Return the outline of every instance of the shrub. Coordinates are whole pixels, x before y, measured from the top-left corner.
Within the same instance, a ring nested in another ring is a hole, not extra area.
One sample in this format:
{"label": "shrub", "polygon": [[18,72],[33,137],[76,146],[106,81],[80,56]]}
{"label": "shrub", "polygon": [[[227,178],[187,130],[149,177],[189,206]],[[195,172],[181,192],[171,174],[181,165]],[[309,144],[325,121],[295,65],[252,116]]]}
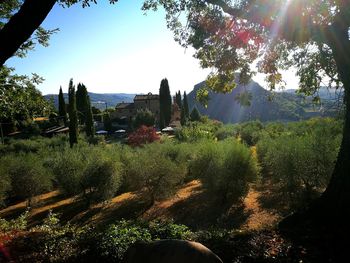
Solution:
{"label": "shrub", "polygon": [[36,195],[40,194],[51,189],[52,185],[52,178],[51,174],[44,168],[42,164],[42,160],[37,156],[33,154],[22,154],[20,155],[9,155],[1,160],[2,166],[1,171],[5,176],[7,175],[11,180],[11,195],[14,197],[28,199],[28,205],[31,205],[32,198]]}
{"label": "shrub", "polygon": [[176,186],[183,182],[186,172],[185,165],[182,165],[173,161],[162,152],[162,147],[158,144],[150,144],[142,148],[126,153],[123,159],[125,170],[124,178],[126,187],[130,190],[134,190],[146,187],[152,199],[152,203],[157,199],[167,197],[174,193]]}
{"label": "shrub", "polygon": [[129,145],[133,146],[133,147],[137,146],[141,146],[147,143],[151,143],[160,139],[160,137],[156,132],[156,130],[152,127],[141,126],[141,127],[136,130],[135,132],[131,133],[128,137],[128,141]]}
{"label": "shrub", "polygon": [[202,147],[199,152],[197,157],[190,164],[190,172],[193,176],[201,179],[205,187],[219,196],[221,196],[223,202],[229,199],[238,200],[246,195],[248,188],[248,183],[253,181],[258,176],[258,167],[256,161],[253,157],[249,148],[233,139],[229,139],[218,143],[208,142],[203,143]]}
{"label": "shrub", "polygon": [[172,222],[150,222],[152,223],[129,221],[122,220],[117,223],[110,226],[96,237],[92,237],[93,242],[92,242],[89,253],[90,253],[96,257],[95,261],[108,262],[122,262],[124,254],[130,245],[138,241],[151,242],[149,241],[160,239],[191,239],[193,233],[186,226],[175,224]]}
{"label": "shrub", "polygon": [[196,123],[191,123],[191,125],[184,127],[176,132],[175,135],[178,140],[182,142],[196,142],[196,141],[209,139],[214,140],[215,138],[212,131],[209,130],[211,129],[206,129],[202,126],[201,126]]}
{"label": "shrub", "polygon": [[25,230],[27,227],[28,211],[26,211],[17,218],[11,220],[7,220],[0,218],[0,234],[3,233],[7,233],[12,231],[16,231]]}
{"label": "shrub", "polygon": [[82,195],[88,203],[107,200],[113,196],[118,190],[121,184],[122,175],[119,154],[120,148],[116,146],[107,147],[103,146],[91,146],[80,144],[79,146],[72,148],[66,148],[64,151],[56,153],[56,155],[51,158],[47,158],[46,165],[50,167],[54,173],[57,184],[60,190],[67,195]]}
{"label": "shrub", "polygon": [[247,144],[248,146],[252,146],[256,144],[258,142],[260,133],[263,128],[263,124],[259,121],[250,121],[252,122],[248,122],[241,124],[239,131],[239,133],[241,140]]}
{"label": "shrub", "polygon": [[215,132],[215,137],[219,140],[223,140],[229,138],[229,137],[233,137],[237,136],[238,131],[237,130],[238,126],[236,125],[225,125],[221,127]]}
{"label": "shrub", "polygon": [[[2,170],[2,166],[1,164],[0,171],[0,207],[4,206],[5,204],[5,202],[4,202],[8,196],[9,192],[10,192],[11,188],[10,178],[9,178],[8,174],[4,173]],[[2,162],[1,158],[0,161],[1,162]]]}
{"label": "shrub", "polygon": [[197,108],[195,107],[194,107],[191,112],[190,115],[191,122],[192,121],[199,121],[201,120],[201,116]]}
{"label": "shrub", "polygon": [[46,159],[46,166],[50,167],[55,177],[56,182],[58,187],[62,193],[69,195],[73,195],[81,193],[81,183],[85,166],[86,166],[87,155],[88,153],[81,147],[75,147],[71,149],[67,148],[61,152],[56,152],[56,154]]}
{"label": "shrub", "polygon": [[121,184],[121,177],[120,165],[116,162],[110,159],[105,159],[102,157],[97,157],[94,162],[90,162],[86,168],[84,172],[81,184],[83,188],[84,194],[89,204],[92,201],[103,201],[113,197],[118,190]]}
{"label": "shrub", "polygon": [[299,206],[301,203],[310,201],[312,197],[325,188],[329,180],[334,167],[334,163],[337,155],[340,139],[339,137],[333,138],[322,135],[318,132],[301,136],[291,135],[285,134],[275,139],[264,139],[259,142],[257,146],[257,152],[265,173],[271,174],[273,181],[280,186],[280,191],[287,197],[288,201],[291,206]]}
{"label": "shrub", "polygon": [[149,231],[145,225],[132,223],[133,222],[121,220],[116,224],[112,225],[105,231],[99,236],[96,249],[97,251],[93,254],[98,254],[104,261],[113,262],[120,262],[122,259],[124,254],[129,246],[137,241],[151,241],[151,235]]}
{"label": "shrub", "polygon": [[146,109],[147,110],[139,110],[133,120],[133,127],[137,129],[138,128],[142,126],[151,127],[153,127],[155,123],[155,118],[152,112]]}

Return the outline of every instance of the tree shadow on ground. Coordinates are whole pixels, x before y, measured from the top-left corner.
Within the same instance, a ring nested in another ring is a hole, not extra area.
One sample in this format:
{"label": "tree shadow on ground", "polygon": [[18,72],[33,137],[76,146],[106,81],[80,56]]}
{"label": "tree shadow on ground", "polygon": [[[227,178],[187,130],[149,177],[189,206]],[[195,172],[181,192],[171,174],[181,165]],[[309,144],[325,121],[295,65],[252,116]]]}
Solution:
{"label": "tree shadow on ground", "polygon": [[261,193],[258,198],[258,202],[260,203],[261,208],[266,209],[266,210],[284,217],[294,211],[290,205],[285,194],[281,191],[279,186],[276,184],[270,183],[265,183],[260,185],[256,187],[259,192],[261,192]]}
{"label": "tree shadow on ground", "polygon": [[252,211],[246,211],[242,202],[226,202],[224,203],[208,191],[203,190],[173,204],[169,209],[169,217],[173,218],[174,222],[184,224],[195,230],[200,229],[216,228],[214,227],[231,229],[234,228],[238,228],[245,223]]}
{"label": "tree shadow on ground", "polygon": [[[97,226],[101,226],[111,224],[118,220],[124,219],[129,220],[140,218],[152,205],[151,200],[146,191],[137,192],[131,193],[131,197],[118,202],[113,202],[113,201],[106,205],[101,209],[99,214],[94,219],[90,216],[86,216],[87,221],[86,219],[85,223],[92,223]],[[83,220],[80,219],[79,222],[83,225]]]}
{"label": "tree shadow on ground", "polygon": [[66,199],[67,198],[63,195],[58,193],[58,191],[55,191],[37,196],[32,199],[32,204],[30,208],[27,205],[27,200],[20,200],[20,202],[8,207],[2,210],[0,210],[0,217],[5,219],[8,220],[17,218],[26,211],[29,210],[34,210],[39,209],[43,207],[53,205],[57,203]]}

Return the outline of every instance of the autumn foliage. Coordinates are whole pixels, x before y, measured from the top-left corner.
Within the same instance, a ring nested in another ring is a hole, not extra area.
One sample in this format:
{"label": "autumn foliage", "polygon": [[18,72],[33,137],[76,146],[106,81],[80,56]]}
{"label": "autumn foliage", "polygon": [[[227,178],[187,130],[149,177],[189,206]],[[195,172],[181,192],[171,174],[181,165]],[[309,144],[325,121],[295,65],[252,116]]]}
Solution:
{"label": "autumn foliage", "polygon": [[153,127],[149,127],[142,125],[142,126],[128,136],[128,143],[132,146],[140,146],[144,144],[153,142],[160,139],[160,137],[156,132],[155,128]]}

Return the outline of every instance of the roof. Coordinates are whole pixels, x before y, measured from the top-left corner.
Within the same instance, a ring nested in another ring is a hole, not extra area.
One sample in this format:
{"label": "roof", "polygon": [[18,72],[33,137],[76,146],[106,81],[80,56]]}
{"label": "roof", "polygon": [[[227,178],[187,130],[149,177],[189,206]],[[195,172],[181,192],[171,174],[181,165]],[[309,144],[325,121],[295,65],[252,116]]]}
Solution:
{"label": "roof", "polygon": [[149,93],[145,95],[137,95],[134,97],[134,101],[137,100],[159,100],[159,96],[160,95],[156,94]]}
{"label": "roof", "polygon": [[50,119],[47,117],[37,117],[32,120],[34,121],[46,121]]}
{"label": "roof", "polygon": [[121,102],[123,103],[118,103],[115,108],[116,109],[134,109],[134,103],[127,103]]}

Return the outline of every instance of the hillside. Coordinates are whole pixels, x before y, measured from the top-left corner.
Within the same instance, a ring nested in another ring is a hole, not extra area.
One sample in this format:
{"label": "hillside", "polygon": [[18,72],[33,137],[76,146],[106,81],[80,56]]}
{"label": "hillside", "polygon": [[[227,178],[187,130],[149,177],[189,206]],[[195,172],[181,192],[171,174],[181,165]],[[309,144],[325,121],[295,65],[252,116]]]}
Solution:
{"label": "hillside", "polygon": [[[114,108],[118,103],[123,102],[132,102],[135,95],[136,94],[116,93],[95,93],[89,92],[89,95],[93,106],[100,109],[105,109],[106,105],[105,103],[107,103],[107,107],[112,107]],[[49,94],[44,96],[47,100],[54,99],[54,104],[57,109],[58,107],[58,95],[56,94]],[[68,94],[64,92],[64,97],[67,104],[68,101]]]}
{"label": "hillside", "polygon": [[[210,118],[219,120],[225,123],[234,123],[258,119],[262,121],[295,121],[317,116],[328,116],[334,114],[334,109],[330,109],[313,104],[311,98],[305,98],[302,96],[295,93],[294,90],[288,90],[288,92],[279,92],[273,93],[263,88],[257,83],[255,81],[251,81],[248,85],[238,85],[232,92],[225,94],[210,92],[209,97],[210,98],[208,107],[206,108],[201,105],[195,99],[197,90],[204,86],[205,82],[204,81],[194,86],[194,89],[188,94],[188,98],[190,109],[196,106],[201,114],[210,116]],[[241,106],[235,97],[243,92],[248,92],[252,95],[251,106]],[[327,99],[323,101],[326,103]]]}

